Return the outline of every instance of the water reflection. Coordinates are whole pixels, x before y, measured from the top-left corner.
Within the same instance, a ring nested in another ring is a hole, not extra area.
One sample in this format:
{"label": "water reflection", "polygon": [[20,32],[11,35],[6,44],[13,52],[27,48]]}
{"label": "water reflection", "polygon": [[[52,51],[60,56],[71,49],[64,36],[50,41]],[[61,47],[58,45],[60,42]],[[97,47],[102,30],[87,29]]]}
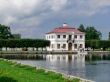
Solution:
{"label": "water reflection", "polygon": [[64,55],[59,55],[61,54],[54,55],[48,54],[50,55],[43,55],[44,60],[43,58],[43,60],[15,60],[18,62],[25,64],[34,66],[39,67],[48,68],[46,69],[56,70],[56,71],[68,74],[73,75],[80,77],[85,78],[96,81],[97,82],[110,82],[110,77],[109,79],[110,73],[110,61],[91,61],[91,63],[89,62],[85,62],[85,56],[83,54],[77,55],[79,54],[73,55],[68,54]]}
{"label": "water reflection", "polygon": [[[81,75],[82,76],[81,74],[79,74],[80,72],[78,72],[80,69],[83,72],[85,68],[85,56],[84,55],[78,55],[76,54],[76,55],[69,55],[67,54],[67,55],[48,55],[46,56],[46,61],[49,62],[50,64],[54,64],[55,70],[58,67],[59,68],[63,67],[63,71],[65,68],[66,70],[68,69],[69,70],[67,74],[71,74],[72,70],[74,70],[75,68],[76,72],[74,71],[75,73],[78,73],[78,75]],[[58,70],[60,70],[58,69]],[[78,70],[78,71],[77,70]],[[75,75],[76,75],[76,74]]]}
{"label": "water reflection", "polygon": [[69,54],[68,56],[68,54],[62,55],[58,54],[60,55],[56,54],[58,55],[53,54],[55,55],[48,54],[50,55],[45,55],[43,56],[44,60],[41,60],[37,61],[39,60],[34,61],[30,60],[32,61],[27,60],[29,61],[25,60],[26,61],[22,60],[24,61],[21,60],[17,62],[21,62],[21,63],[30,65],[34,66],[41,67],[54,70],[68,74],[73,75],[80,76],[81,77],[85,77],[85,72],[84,74],[85,70],[85,56],[83,54],[79,55],[77,54],[73,55]]}
{"label": "water reflection", "polygon": [[63,61],[68,62],[68,61],[72,62],[73,61],[80,61],[85,62],[85,55],[81,54],[82,55],[76,55],[78,54],[73,55],[69,54],[70,55],[66,54],[68,55],[60,55],[56,54],[58,55],[53,55],[49,54],[51,55],[46,55],[46,60],[50,61],[50,62]]}

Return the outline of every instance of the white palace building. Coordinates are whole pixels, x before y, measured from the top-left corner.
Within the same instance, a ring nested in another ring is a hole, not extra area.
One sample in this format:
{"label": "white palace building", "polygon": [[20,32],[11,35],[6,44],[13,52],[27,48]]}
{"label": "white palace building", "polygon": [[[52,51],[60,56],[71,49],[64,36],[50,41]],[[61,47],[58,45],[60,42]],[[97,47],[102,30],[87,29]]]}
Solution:
{"label": "white palace building", "polygon": [[76,28],[75,28],[68,26],[65,22],[63,25],[54,29],[50,32],[46,33],[45,37],[47,38],[45,39],[50,41],[50,47],[47,48],[48,51],[70,51],[74,52],[75,51],[84,50],[85,48],[85,33],[84,33],[80,31]]}

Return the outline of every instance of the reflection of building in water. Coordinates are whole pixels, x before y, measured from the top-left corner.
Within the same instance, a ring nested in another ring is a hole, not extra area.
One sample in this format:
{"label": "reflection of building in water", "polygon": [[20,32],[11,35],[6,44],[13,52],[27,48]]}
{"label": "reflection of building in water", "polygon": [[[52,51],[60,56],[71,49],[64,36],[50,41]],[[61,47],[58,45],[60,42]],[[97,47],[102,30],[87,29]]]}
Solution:
{"label": "reflection of building in water", "polygon": [[47,54],[46,59],[52,62],[59,61],[68,61],[68,55],[48,55]]}
{"label": "reflection of building in water", "polygon": [[[72,55],[68,54],[70,55],[66,54],[68,55],[48,55],[46,56],[46,60],[50,62],[49,63],[53,64],[51,65],[55,65],[57,66],[53,68],[56,69],[57,69],[62,71],[66,73],[67,74],[69,74],[72,75],[70,74],[78,76],[85,77],[85,72],[84,74],[85,70],[85,55],[81,54],[80,55],[76,54],[77,55]],[[68,70],[66,72],[63,70]]]}
{"label": "reflection of building in water", "polygon": [[48,60],[52,62],[59,61],[68,61],[66,62],[70,61],[74,61],[72,62],[77,61],[81,61],[85,62],[85,55],[82,54],[78,55],[79,54],[74,55],[70,55],[66,54],[68,55],[48,55],[46,56],[46,60]]}

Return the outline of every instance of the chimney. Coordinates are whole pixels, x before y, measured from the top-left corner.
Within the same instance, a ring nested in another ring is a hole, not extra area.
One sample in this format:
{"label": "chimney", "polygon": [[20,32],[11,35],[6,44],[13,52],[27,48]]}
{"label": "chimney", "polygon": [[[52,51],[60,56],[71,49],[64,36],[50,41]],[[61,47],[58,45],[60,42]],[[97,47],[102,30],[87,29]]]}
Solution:
{"label": "chimney", "polygon": [[63,27],[69,26],[67,24],[67,23],[63,23]]}

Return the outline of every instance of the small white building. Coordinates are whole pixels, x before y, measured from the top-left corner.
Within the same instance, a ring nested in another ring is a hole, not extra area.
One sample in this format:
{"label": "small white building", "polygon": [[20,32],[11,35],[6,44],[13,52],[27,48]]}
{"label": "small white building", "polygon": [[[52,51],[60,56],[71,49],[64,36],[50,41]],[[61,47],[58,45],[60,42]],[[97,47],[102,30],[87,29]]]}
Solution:
{"label": "small white building", "polygon": [[69,26],[68,26],[65,22],[62,26],[54,29],[50,32],[46,33],[46,40],[49,40],[50,42],[50,47],[47,48],[48,51],[73,51],[84,50],[85,48],[85,33],[82,32],[75,28],[73,28]]}

